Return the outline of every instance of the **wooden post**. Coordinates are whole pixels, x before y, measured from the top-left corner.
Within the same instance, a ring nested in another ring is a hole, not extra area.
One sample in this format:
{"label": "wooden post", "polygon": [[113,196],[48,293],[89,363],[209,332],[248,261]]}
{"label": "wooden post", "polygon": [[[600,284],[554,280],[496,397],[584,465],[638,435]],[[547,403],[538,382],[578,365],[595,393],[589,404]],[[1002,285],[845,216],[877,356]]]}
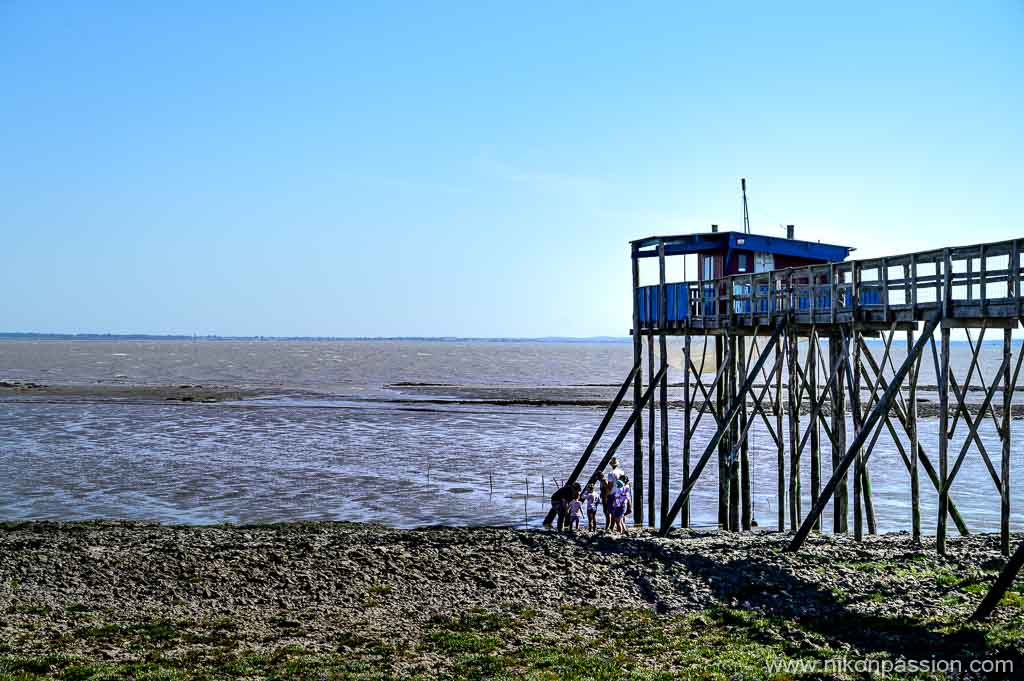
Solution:
{"label": "wooden post", "polygon": [[[855,436],[859,435],[863,427],[862,418],[860,386],[860,373],[859,369],[861,360],[861,344],[860,333],[854,324],[853,332],[852,381],[850,398],[853,424]],[[854,533],[856,541],[861,541],[863,536],[862,506],[864,461],[863,448],[857,448],[854,466]],[[842,520],[842,529],[837,531],[847,532],[847,520],[844,513]],[[842,484],[844,493],[847,485]]]}
{"label": "wooden post", "polygon": [[[818,357],[817,332],[816,327],[812,325],[808,339],[807,361],[808,365],[808,379],[811,404],[809,419],[810,437],[810,471],[811,501],[812,505],[816,504],[820,491],[820,429],[818,425],[818,396],[817,371]],[[820,531],[820,521],[814,527],[814,531]]]}
{"label": "wooden post", "polygon": [[786,487],[785,482],[785,440],[783,434],[782,381],[783,343],[778,343],[775,347],[775,361],[777,366],[776,377],[776,390],[774,407],[776,416],[777,478],[778,531],[785,532]]}
{"label": "wooden post", "polygon": [[[728,473],[726,468],[725,455],[727,448],[727,435],[719,441],[718,458],[718,480],[719,484],[718,501],[718,520],[720,528],[728,529]],[[728,383],[728,367],[723,365],[724,353],[722,336],[715,336],[715,345],[716,365],[722,372],[722,379],[718,384],[716,390],[716,422],[720,422],[726,410],[725,403],[726,387]]]}
{"label": "wooden post", "polygon": [[[666,373],[666,378],[661,382],[660,397],[660,433],[661,455],[660,478],[660,517],[662,522],[667,512],[669,492],[669,438],[667,376],[668,367],[666,330],[667,324],[667,303],[665,250],[663,242],[659,247],[659,284],[661,331],[659,337],[660,369]],[[649,473],[651,482],[649,508],[649,526],[655,527],[654,494],[655,467],[652,460]]]}
{"label": "wooden post", "polygon": [[[936,547],[940,555],[945,555],[946,533],[946,520],[948,505],[948,433],[949,419],[948,408],[949,386],[949,364],[950,330],[944,326],[941,330],[941,352],[939,366],[938,386],[939,400],[939,453],[940,485],[938,503],[938,513]],[[950,262],[946,251],[946,263]],[[943,305],[947,307],[947,301],[943,300]],[[950,290],[947,283],[946,290]]]}
{"label": "wooden post", "polygon": [[[732,454],[737,443],[738,433],[738,420],[733,420],[729,425],[729,434],[726,455],[728,471],[729,511],[728,518],[729,522],[728,529],[735,532],[739,530],[739,498],[740,494],[739,483],[739,469],[738,462]],[[727,405],[731,408],[738,398],[737,391],[737,370],[741,360],[738,345],[739,336],[731,334],[729,338],[730,350],[728,393]]]}
{"label": "wooden post", "polygon": [[790,526],[794,531],[800,526],[801,518],[799,443],[800,423],[799,407],[797,403],[798,381],[798,339],[795,324],[790,327],[788,335],[789,344],[788,353],[788,395],[789,417],[790,451],[790,482],[789,486],[790,506]]}
{"label": "wooden post", "polygon": [[971,618],[973,620],[983,620],[988,618],[1012,584],[1024,564],[1024,542],[1021,543],[1007,563]]}
{"label": "wooden post", "polygon": [[[643,518],[642,496],[643,492],[642,484],[643,462],[643,431],[640,402],[643,392],[642,370],[637,372],[634,378],[633,404],[634,420],[633,442],[634,446],[634,525],[641,525]],[[641,365],[642,359],[642,339],[640,334],[639,305],[637,294],[639,287],[639,268],[638,249],[634,246],[632,256],[633,300],[634,312],[633,318],[634,338],[634,365]]]}
{"label": "wooden post", "polygon": [[[684,482],[690,474],[690,439],[691,417],[691,393],[690,389],[691,361],[691,335],[687,329],[684,340],[684,412],[683,419],[684,423],[683,434],[683,471],[682,476]],[[687,499],[681,511],[680,517],[681,527],[689,527],[690,521],[690,508],[689,499]]]}
{"label": "wooden post", "polygon": [[[752,508],[749,451],[749,435],[746,436],[748,416],[745,396],[738,396],[741,402],[739,415],[740,449],[739,481],[741,490],[741,529],[748,532],[751,528],[751,520]],[[746,380],[749,366],[745,343],[745,337],[741,335],[738,339],[739,356],[742,360],[743,379]]]}
{"label": "wooden post", "polygon": [[[1003,384],[1003,407],[1001,433],[1002,440],[1000,489],[1001,503],[1001,551],[1004,556],[1009,556],[1010,508],[1010,480],[1011,424],[1012,390],[1010,365],[1012,350],[1011,346],[1012,336],[1012,330],[1007,328],[1004,332],[1003,353],[1004,357]],[[985,269],[983,259],[982,264],[983,274]]]}
{"label": "wooden post", "polygon": [[[647,464],[648,484],[647,488],[648,514],[648,523],[652,526],[654,522],[655,458],[655,418],[656,407],[655,402],[653,398],[648,405],[648,455]],[[648,337],[648,374],[649,380],[654,377],[655,371],[654,335],[652,332]]]}
{"label": "wooden post", "polygon": [[[832,449],[831,453],[832,471],[836,470],[846,449],[846,425],[845,382],[840,375],[833,383],[831,396],[832,408]],[[830,372],[834,374],[838,371],[837,367],[844,361],[844,354],[850,350],[845,347],[841,335],[834,334],[829,338]],[[846,532],[846,513],[845,498],[839,494],[838,489],[833,498],[833,532],[837,533]]]}
{"label": "wooden post", "polygon": [[[916,397],[917,383],[920,366],[920,359],[918,359],[912,372],[909,384],[909,398],[907,406],[908,435],[911,442],[911,462],[910,475],[911,483],[912,539],[914,543],[921,543],[921,524],[918,450],[919,446],[917,420],[917,401]],[[907,352],[910,352],[914,344],[914,331],[910,328],[907,332]]]}

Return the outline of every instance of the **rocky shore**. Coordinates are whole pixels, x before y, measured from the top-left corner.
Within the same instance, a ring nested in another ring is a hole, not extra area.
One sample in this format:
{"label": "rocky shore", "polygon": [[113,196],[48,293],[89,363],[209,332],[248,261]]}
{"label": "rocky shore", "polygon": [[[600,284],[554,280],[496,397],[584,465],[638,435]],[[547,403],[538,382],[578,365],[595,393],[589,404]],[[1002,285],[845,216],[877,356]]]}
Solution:
{"label": "rocky shore", "polygon": [[[542,678],[606,678],[659,673],[686,678],[767,678],[771,660],[824,660],[832,658],[1010,660],[1023,672],[1024,595],[1011,591],[990,623],[967,623],[968,617],[1002,564],[996,536],[951,538],[947,558],[938,558],[930,541],[915,547],[907,535],[885,535],[857,543],[848,538],[812,537],[797,556],[782,552],[789,535],[676,532],[665,540],[641,530],[627,537],[481,528],[392,529],[370,525],[317,523],[285,525],[195,527],[129,523],[35,523],[0,525],[0,678],[197,678],[359,678],[401,676],[483,678],[532,674]],[[850,678],[826,673],[812,678]]]}

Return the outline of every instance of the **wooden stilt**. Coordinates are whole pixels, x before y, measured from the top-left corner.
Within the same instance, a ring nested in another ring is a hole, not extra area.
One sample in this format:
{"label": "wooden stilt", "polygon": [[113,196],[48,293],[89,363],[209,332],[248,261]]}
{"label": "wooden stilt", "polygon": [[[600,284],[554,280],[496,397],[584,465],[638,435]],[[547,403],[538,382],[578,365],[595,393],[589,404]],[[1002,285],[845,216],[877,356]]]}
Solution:
{"label": "wooden stilt", "polygon": [[[684,386],[683,443],[682,480],[686,480],[690,472],[690,441],[691,411],[690,368],[692,363],[691,356],[691,336],[688,330],[684,338]],[[681,511],[680,518],[681,527],[689,527],[690,521],[690,506],[688,498]]]}
{"label": "wooden stilt", "polygon": [[[726,446],[719,446],[718,455],[718,518],[719,528],[728,529],[728,474],[725,457]],[[723,363],[724,355],[724,339],[720,336],[716,336],[715,341],[716,367],[717,365],[723,373],[723,379],[718,384],[716,392],[716,422],[722,427],[722,416],[725,412],[726,397],[729,371],[729,367]],[[731,352],[728,360],[731,362]],[[723,444],[720,439],[719,444]]]}
{"label": "wooden stilt", "polygon": [[[666,287],[665,247],[663,243],[659,245],[659,309],[660,327],[663,331],[659,336],[660,369],[666,373],[666,380],[662,382],[659,395],[660,417],[660,450],[661,455],[660,476],[660,511],[662,520],[667,510],[669,474],[668,395],[667,390],[668,386],[667,373],[668,369],[667,340],[664,331],[667,325],[667,311],[668,305]],[[654,527],[656,523],[655,516],[655,465],[652,457],[649,473],[651,483],[649,491],[649,526]]]}
{"label": "wooden stilt", "polygon": [[[861,541],[863,537],[862,504],[864,459],[864,448],[857,448],[854,464],[854,535],[856,541]],[[847,373],[853,378],[850,387],[850,398],[852,413],[853,429],[856,436],[860,435],[863,428],[861,407],[860,372],[851,370]],[[852,361],[853,367],[859,366],[861,348],[859,332],[853,327],[852,332],[853,357]],[[838,529],[840,523],[836,522],[838,532],[845,532],[847,528]],[[845,526],[846,522],[845,516],[840,524]]]}
{"label": "wooden stilt", "polygon": [[[912,539],[916,544],[921,542],[921,523],[919,473],[918,446],[917,411],[917,404],[916,393],[920,362],[920,357],[916,362],[909,381],[909,392],[907,408],[908,425],[907,432],[910,439],[910,463]],[[910,352],[914,344],[914,331],[909,329],[906,333],[907,341],[907,352]],[[894,435],[894,440],[898,440]]]}
{"label": "wooden stilt", "polygon": [[984,620],[988,618],[1005,594],[1024,565],[1024,542],[1020,543],[1014,553],[1005,566],[971,618],[973,620]]}
{"label": "wooden stilt", "polygon": [[941,331],[941,353],[939,361],[938,389],[939,399],[939,473],[940,485],[938,503],[938,513],[936,546],[937,552],[941,555],[945,555],[946,537],[946,518],[948,507],[948,436],[949,418],[948,407],[949,385],[949,356],[950,330],[944,326]]}
{"label": "wooden stilt", "polygon": [[[634,379],[633,402],[633,411],[634,429],[633,433],[634,457],[634,525],[642,525],[643,513],[642,499],[643,489],[642,483],[643,463],[643,430],[641,414],[641,399],[643,392],[643,382],[642,371],[638,371]],[[634,365],[640,365],[642,361],[642,339],[640,333],[640,322],[638,293],[639,285],[639,268],[638,249],[634,246],[632,254],[632,276],[634,317],[633,321]]]}
{"label": "wooden stilt", "polygon": [[[743,531],[751,531],[752,509],[752,495],[750,469],[747,405],[745,397],[740,396],[739,426],[742,433],[740,437],[740,469],[739,474],[741,490],[741,527]],[[746,351],[744,336],[739,336],[738,340],[739,346],[739,355],[742,359],[742,375],[745,381],[749,367],[749,358]]]}
{"label": "wooden stilt", "polygon": [[[655,422],[656,402],[653,398],[648,405],[648,429],[647,436],[648,446],[647,469],[647,516],[648,524],[653,526],[654,522],[655,480]],[[648,375],[650,381],[655,374],[654,334],[650,334],[648,338]],[[636,484],[641,485],[643,478],[639,478]]]}
{"label": "wooden stilt", "polygon": [[[738,441],[738,418],[729,424],[729,437],[726,446],[728,453],[726,458],[728,474],[729,512],[729,530],[734,532],[740,530],[740,502],[739,467],[737,458],[733,455],[734,449]],[[738,367],[741,362],[742,352],[739,348],[739,337],[735,335],[730,335],[730,353],[732,358],[730,364],[729,377],[729,392],[727,404],[731,406],[737,400],[738,414],[742,413],[745,400],[737,395],[737,381]]]}
{"label": "wooden stilt", "polygon": [[[840,464],[841,458],[846,450],[846,415],[845,382],[841,377],[837,377],[833,385],[831,397],[832,405],[832,428],[831,467],[833,474]],[[830,340],[830,371],[834,374],[844,371],[845,367],[841,366],[849,363],[849,355],[850,349],[840,335],[834,335]],[[841,533],[846,531],[846,496],[836,491],[833,497],[833,533]]]}
{"label": "wooden stilt", "polygon": [[[810,448],[810,469],[811,503],[816,505],[820,491],[820,429],[818,425],[818,395],[817,372],[818,362],[817,358],[818,348],[816,327],[812,326],[808,339],[807,362],[808,366],[807,375],[809,384],[808,389],[811,399],[811,406],[809,418]],[[819,521],[813,529],[818,532],[821,528]]]}
{"label": "wooden stilt", "polygon": [[784,348],[783,343],[777,343],[775,349],[775,360],[777,365],[776,378],[776,389],[774,406],[776,421],[777,487],[777,525],[780,532],[785,531],[786,489],[785,478],[785,443],[783,435],[782,379],[782,367]]}
{"label": "wooden stilt", "polygon": [[1002,450],[1001,455],[1001,523],[1000,527],[1001,545],[1001,550],[1004,556],[1009,556],[1010,510],[1010,470],[1012,389],[1010,367],[1012,351],[1012,331],[1004,328],[1003,351],[1003,395],[1001,437]]}
{"label": "wooden stilt", "polygon": [[788,350],[788,365],[789,369],[788,392],[789,425],[790,445],[790,482],[789,486],[790,506],[790,527],[795,531],[801,523],[800,474],[799,449],[800,419],[799,406],[797,402],[798,382],[798,340],[795,329],[790,329],[788,336],[789,345]]}

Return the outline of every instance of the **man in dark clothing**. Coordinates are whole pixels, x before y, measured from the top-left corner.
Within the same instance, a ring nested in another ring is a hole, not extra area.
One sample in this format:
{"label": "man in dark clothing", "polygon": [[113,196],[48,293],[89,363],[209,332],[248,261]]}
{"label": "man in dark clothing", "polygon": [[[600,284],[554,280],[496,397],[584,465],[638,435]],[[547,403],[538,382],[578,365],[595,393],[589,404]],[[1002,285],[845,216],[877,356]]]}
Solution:
{"label": "man in dark clothing", "polygon": [[578,482],[571,485],[565,485],[557,490],[551,497],[552,508],[557,512],[557,528],[559,532],[563,531],[566,523],[569,503],[579,495],[582,488]]}

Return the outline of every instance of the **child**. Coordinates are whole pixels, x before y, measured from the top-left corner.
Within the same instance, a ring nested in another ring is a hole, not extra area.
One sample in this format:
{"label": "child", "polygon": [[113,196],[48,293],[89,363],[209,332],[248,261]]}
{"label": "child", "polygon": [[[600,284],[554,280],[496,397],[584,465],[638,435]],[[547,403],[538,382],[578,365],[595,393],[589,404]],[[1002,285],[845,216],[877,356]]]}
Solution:
{"label": "child", "polygon": [[586,489],[585,497],[587,510],[588,524],[588,531],[594,531],[597,529],[596,522],[597,507],[601,505],[601,497],[599,493],[595,491],[593,484],[589,484]]}
{"label": "child", "polygon": [[625,532],[624,520],[627,500],[624,491],[624,483],[619,479],[615,484],[611,497],[610,504],[612,515],[611,531],[616,531]]}
{"label": "child", "polygon": [[571,531],[579,531],[582,504],[580,496],[578,492],[569,504],[570,524]]}

